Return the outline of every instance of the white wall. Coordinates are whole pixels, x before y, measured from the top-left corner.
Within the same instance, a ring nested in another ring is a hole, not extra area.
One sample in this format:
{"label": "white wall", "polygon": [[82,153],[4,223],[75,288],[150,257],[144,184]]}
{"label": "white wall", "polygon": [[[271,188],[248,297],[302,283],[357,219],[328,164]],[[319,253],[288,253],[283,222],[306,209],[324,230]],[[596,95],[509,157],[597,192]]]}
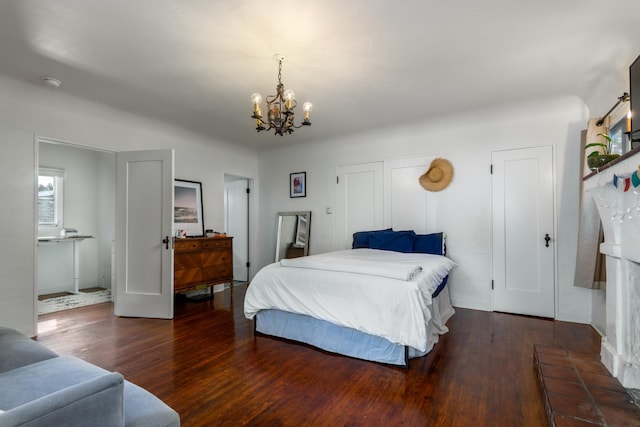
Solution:
{"label": "white wall", "polygon": [[592,317],[591,323],[593,327],[597,330],[600,335],[605,336],[606,334],[606,323],[607,319],[606,312],[606,290],[593,290]]}
{"label": "white wall", "polygon": [[30,335],[35,335],[35,229],[35,180],[36,168],[34,142],[36,136],[114,151],[175,148],[175,177],[202,182],[205,228],[224,229],[224,173],[257,179],[257,154],[251,150],[237,147],[155,121],[125,113],[65,95],[64,88],[57,90],[0,77],[0,132],[2,156],[0,178],[3,200],[12,200],[15,210],[2,212],[2,238],[11,245],[3,245],[0,262],[0,324],[16,328]]}
{"label": "white wall", "polygon": [[[3,207],[0,211],[0,248],[0,325],[17,329],[29,333],[35,330],[35,314],[36,300],[34,283],[35,277],[34,265],[35,261],[35,190],[36,180],[35,167],[36,163],[34,138],[31,134],[0,126],[0,147],[3,152],[0,156],[0,198]],[[5,99],[0,96],[0,104]],[[3,114],[0,108],[0,121]]]}
{"label": "white wall", "polygon": [[[320,253],[336,249],[337,243],[335,215],[325,214],[325,209],[336,205],[336,166],[413,156],[434,155],[449,159],[455,167],[454,179],[449,188],[439,194],[437,220],[448,237],[448,255],[460,265],[451,274],[451,293],[454,305],[485,310],[492,309],[491,289],[491,193],[489,168],[492,151],[547,145],[553,145],[556,167],[556,207],[557,297],[556,318],[588,323],[591,315],[591,290],[572,287],[575,261],[579,191],[580,131],[585,127],[588,115],[586,104],[574,97],[566,97],[473,112],[399,128],[376,130],[335,140],[318,141],[313,144],[293,144],[260,152],[259,173],[261,188],[260,199],[261,213],[258,227],[260,231],[260,266],[270,263],[275,244],[276,211],[312,210],[312,223],[310,253]],[[307,171],[307,198],[289,199],[288,177],[290,172]]]}

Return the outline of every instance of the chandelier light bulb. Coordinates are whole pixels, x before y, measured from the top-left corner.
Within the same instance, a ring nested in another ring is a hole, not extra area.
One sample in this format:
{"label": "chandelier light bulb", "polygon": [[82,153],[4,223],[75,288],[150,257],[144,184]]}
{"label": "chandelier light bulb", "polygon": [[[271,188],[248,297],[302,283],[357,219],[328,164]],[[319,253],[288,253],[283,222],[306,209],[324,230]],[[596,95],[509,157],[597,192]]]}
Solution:
{"label": "chandelier light bulb", "polygon": [[304,115],[303,120],[303,124],[308,125],[310,125],[310,120],[309,122],[310,116],[310,112],[313,108],[313,106],[311,102],[305,102],[303,105],[303,109]]}
{"label": "chandelier light bulb", "polygon": [[258,119],[258,127],[260,127],[262,123],[261,122],[262,112],[260,106],[261,100],[262,102],[262,98],[261,94],[257,93],[253,93],[251,96],[251,99],[253,103],[254,108],[253,109],[254,113],[252,117]]}
{"label": "chandelier light bulb", "polygon": [[253,103],[254,104],[260,104],[262,101],[262,95],[259,93],[253,93],[251,96],[251,100]]}
{"label": "chandelier light bulb", "polygon": [[293,107],[293,102],[295,98],[295,95],[293,91],[294,90],[288,89],[283,92],[283,97],[285,101],[285,107],[286,111],[291,111]]}
{"label": "chandelier light bulb", "polygon": [[284,91],[283,96],[286,101],[293,101],[295,98],[295,94],[293,90],[289,89],[288,89]]}

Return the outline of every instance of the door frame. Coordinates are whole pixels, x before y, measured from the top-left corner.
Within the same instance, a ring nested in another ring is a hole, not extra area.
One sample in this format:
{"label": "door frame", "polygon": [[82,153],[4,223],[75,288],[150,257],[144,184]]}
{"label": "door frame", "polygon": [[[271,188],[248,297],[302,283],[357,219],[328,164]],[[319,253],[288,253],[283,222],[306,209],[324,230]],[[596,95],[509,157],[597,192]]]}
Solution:
{"label": "door frame", "polygon": [[253,249],[255,232],[254,227],[254,215],[255,193],[254,178],[232,174],[225,172],[224,175],[225,198],[224,203],[225,203],[224,210],[225,232],[228,232],[227,227],[227,207],[226,190],[227,182],[226,177],[231,177],[246,181],[246,185],[249,190],[247,212],[247,261],[250,265],[247,269],[247,282],[250,282],[255,272],[255,266],[253,260],[253,254],[255,253]]}
{"label": "door frame", "polygon": [[[117,156],[118,151],[89,145],[76,143],[43,136],[37,135],[34,138],[34,177],[36,184],[39,172],[40,154],[40,143],[45,143],[70,147],[73,148],[109,153]],[[34,306],[34,329],[37,336],[38,330],[38,263],[38,215],[36,206],[33,219],[34,229],[34,234],[35,238],[33,244],[34,264],[34,280],[33,284]],[[114,297],[114,278],[112,273],[111,292],[112,292],[112,301]],[[37,200],[37,193],[34,186],[34,200]],[[115,240],[115,215],[114,217],[114,242]],[[117,167],[114,162],[114,177]],[[112,272],[116,269],[116,265],[112,265]],[[116,183],[114,181],[114,188],[117,193]]]}

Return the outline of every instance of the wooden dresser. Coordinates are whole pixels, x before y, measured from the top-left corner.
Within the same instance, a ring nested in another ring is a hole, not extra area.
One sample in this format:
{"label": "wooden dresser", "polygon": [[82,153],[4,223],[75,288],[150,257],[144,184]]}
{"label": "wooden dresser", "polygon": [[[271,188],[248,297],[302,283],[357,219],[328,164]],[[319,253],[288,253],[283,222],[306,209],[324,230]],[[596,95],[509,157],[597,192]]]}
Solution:
{"label": "wooden dresser", "polygon": [[296,247],[291,244],[287,247],[286,256],[289,259],[294,258],[306,256],[304,254],[304,248]]}
{"label": "wooden dresser", "polygon": [[197,238],[175,239],[174,246],[174,292],[206,288],[216,284],[227,283],[233,284],[233,270],[232,237],[217,237],[215,238]]}

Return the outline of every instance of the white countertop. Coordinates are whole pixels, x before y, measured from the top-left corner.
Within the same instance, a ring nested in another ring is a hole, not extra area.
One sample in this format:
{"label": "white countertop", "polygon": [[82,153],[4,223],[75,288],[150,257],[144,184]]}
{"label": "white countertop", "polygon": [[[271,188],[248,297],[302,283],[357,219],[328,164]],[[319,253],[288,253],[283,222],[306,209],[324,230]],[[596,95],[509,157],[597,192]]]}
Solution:
{"label": "white countertop", "polygon": [[79,235],[77,236],[63,236],[65,237],[48,236],[38,237],[38,241],[40,242],[53,241],[66,241],[81,240],[94,238],[94,236],[86,235]]}

